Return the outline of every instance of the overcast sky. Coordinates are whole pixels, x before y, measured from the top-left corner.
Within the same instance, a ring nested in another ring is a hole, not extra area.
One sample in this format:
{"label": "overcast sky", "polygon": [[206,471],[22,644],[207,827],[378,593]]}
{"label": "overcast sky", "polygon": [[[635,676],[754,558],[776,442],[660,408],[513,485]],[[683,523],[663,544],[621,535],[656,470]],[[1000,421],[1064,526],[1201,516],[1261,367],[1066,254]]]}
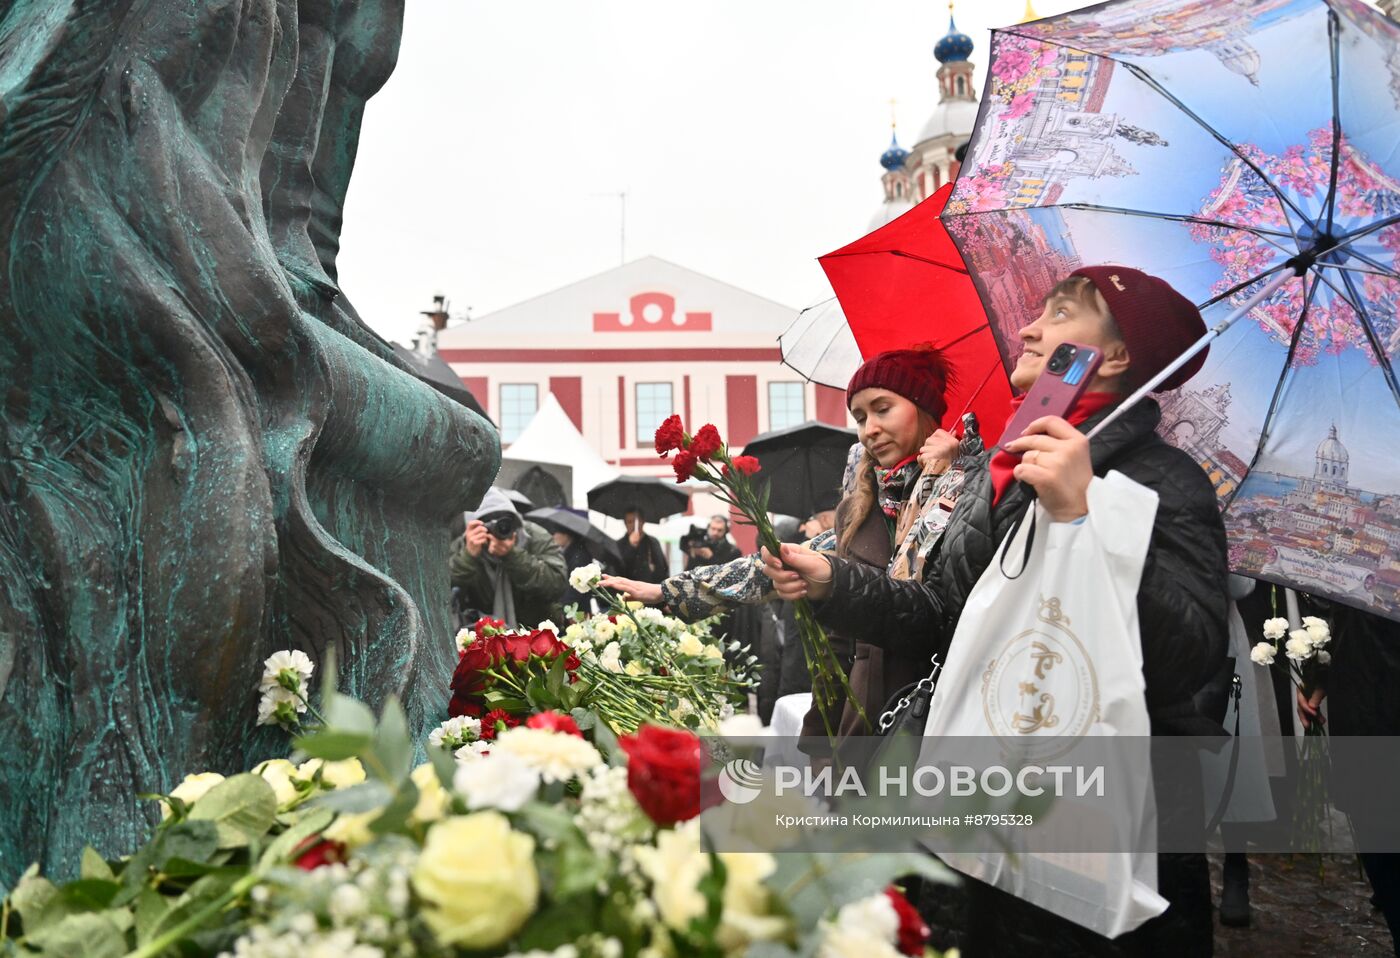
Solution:
{"label": "overcast sky", "polygon": [[[398,68],[367,110],[348,200],[339,267],[344,289],[368,323],[386,337],[407,343],[435,292],[449,296],[454,315],[469,307],[478,316],[619,265],[620,191],[626,190],[626,257],[660,256],[798,309],[830,294],[814,258],[860,236],[882,199],[878,158],[889,141],[890,100],[894,98],[901,144],[912,147],[938,100],[932,47],[948,28],[948,5],[910,0],[688,0],[409,0]],[[964,0],[956,9],[957,26],[974,39],[979,90],[986,64],[990,28],[1020,21],[1025,0]],[[1073,0],[1035,0],[1042,17],[1081,5]]]}

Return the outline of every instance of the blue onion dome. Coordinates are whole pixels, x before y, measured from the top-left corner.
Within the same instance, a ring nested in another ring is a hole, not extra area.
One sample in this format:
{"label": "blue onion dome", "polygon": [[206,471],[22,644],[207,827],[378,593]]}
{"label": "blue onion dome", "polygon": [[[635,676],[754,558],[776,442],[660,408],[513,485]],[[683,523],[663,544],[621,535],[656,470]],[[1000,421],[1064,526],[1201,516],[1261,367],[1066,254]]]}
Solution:
{"label": "blue onion dome", "polygon": [[972,38],[958,31],[950,10],[950,20],[948,33],[938,41],[934,49],[934,55],[940,63],[960,62],[967,61],[973,52],[974,44]]}
{"label": "blue onion dome", "polygon": [[909,153],[897,143],[896,135],[892,134],[890,146],[880,157],[880,164],[886,171],[894,171],[902,168]]}

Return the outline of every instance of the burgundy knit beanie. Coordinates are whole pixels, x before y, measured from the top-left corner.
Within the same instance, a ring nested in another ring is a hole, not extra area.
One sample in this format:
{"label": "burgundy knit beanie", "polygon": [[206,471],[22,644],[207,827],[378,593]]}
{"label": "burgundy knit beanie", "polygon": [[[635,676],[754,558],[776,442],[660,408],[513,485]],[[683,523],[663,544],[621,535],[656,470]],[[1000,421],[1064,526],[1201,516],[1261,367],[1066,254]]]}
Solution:
{"label": "burgundy knit beanie", "polygon": [[[1141,384],[1166,367],[1207,331],[1203,318],[1195,305],[1163,280],[1128,267],[1113,265],[1082,267],[1070,275],[1087,277],[1103,296],[1128,349],[1132,378]],[[1175,389],[1186,383],[1203,367],[1209,348],[1200,352],[1157,387],[1157,392]]]}
{"label": "burgundy knit beanie", "polygon": [[848,409],[856,393],[868,388],[883,388],[904,397],[937,420],[941,420],[946,410],[945,394],[948,376],[947,371],[937,351],[931,348],[912,348],[881,353],[864,362],[850,380],[846,393]]}

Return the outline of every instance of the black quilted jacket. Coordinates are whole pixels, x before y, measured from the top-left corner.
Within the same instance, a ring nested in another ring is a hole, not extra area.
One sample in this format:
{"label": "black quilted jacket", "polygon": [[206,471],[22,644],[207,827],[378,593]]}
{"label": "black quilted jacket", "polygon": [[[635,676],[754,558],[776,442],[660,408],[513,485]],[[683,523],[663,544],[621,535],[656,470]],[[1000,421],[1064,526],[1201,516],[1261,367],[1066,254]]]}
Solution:
{"label": "black quilted jacket", "polygon": [[[1226,652],[1227,562],[1225,535],[1214,491],[1202,468],[1183,452],[1163,442],[1154,431],[1162,413],[1155,401],[1143,400],[1091,442],[1090,450],[1096,476],[1115,470],[1159,493],[1159,505],[1139,593],[1139,615],[1147,698],[1155,734],[1200,731],[1175,719],[1185,712],[1195,716],[1188,701],[1219,672]],[[970,472],[937,553],[929,560],[924,582],[893,581],[882,570],[833,558],[834,588],[831,598],[816,605],[819,620],[834,631],[861,634],[868,641],[922,657],[937,652],[943,659],[966,599],[985,569],[999,558],[996,549],[1031,502],[1033,490],[1021,482],[1012,483],[995,507],[989,470],[982,468]],[[1080,427],[1086,432],[1108,413],[1104,411]],[[1008,568],[1015,568],[1021,557],[1007,555]]]}

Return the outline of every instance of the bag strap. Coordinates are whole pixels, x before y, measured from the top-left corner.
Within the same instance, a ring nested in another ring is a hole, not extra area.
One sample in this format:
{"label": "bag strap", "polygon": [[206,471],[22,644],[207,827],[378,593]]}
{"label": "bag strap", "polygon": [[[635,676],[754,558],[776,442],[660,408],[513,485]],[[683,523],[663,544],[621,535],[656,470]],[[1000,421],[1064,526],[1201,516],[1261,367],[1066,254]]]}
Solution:
{"label": "bag strap", "polygon": [[1242,680],[1237,672],[1231,676],[1231,686],[1229,697],[1233,700],[1235,708],[1235,719],[1229,764],[1226,779],[1218,807],[1208,823],[1205,833],[1208,838],[1215,830],[1223,819],[1232,794],[1239,762],[1240,736],[1240,704],[1242,693]]}
{"label": "bag strap", "polygon": [[916,696],[921,692],[930,694],[934,691],[938,675],[942,667],[936,653],[930,659],[933,667],[928,676],[922,678],[909,689],[908,693],[900,697],[894,707],[884,712],[878,720],[877,734],[883,735],[890,729],[901,714],[908,709]]}

